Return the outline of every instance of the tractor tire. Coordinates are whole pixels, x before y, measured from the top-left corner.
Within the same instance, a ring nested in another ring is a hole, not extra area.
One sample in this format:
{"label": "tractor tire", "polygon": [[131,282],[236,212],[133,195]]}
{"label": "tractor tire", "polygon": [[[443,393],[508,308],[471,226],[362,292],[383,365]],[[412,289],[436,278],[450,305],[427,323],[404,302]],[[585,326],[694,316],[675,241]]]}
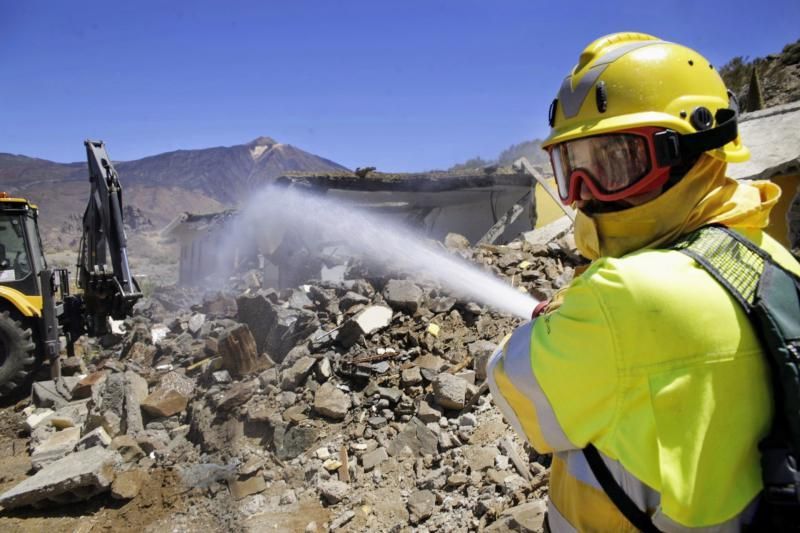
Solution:
{"label": "tractor tire", "polygon": [[36,352],[31,329],[23,329],[22,324],[12,318],[8,311],[0,312],[0,396],[4,397],[8,396],[25,383],[36,368]]}

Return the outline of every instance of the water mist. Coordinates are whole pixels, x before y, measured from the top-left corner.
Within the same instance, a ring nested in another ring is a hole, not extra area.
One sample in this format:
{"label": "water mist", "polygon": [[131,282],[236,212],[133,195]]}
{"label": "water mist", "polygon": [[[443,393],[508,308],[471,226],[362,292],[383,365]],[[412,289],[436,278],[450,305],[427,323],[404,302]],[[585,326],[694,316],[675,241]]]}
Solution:
{"label": "water mist", "polygon": [[389,264],[394,269],[437,282],[454,296],[481,302],[497,310],[528,319],[537,303],[530,295],[523,293],[479,267],[434,246],[423,237],[415,234],[409,227],[388,218],[316,193],[302,192],[294,188],[270,186],[255,194],[246,204],[229,231],[230,238],[223,253],[230,257],[234,247],[248,243],[280,240],[286,232],[310,245],[324,241],[339,241],[345,243],[348,254],[363,260]]}

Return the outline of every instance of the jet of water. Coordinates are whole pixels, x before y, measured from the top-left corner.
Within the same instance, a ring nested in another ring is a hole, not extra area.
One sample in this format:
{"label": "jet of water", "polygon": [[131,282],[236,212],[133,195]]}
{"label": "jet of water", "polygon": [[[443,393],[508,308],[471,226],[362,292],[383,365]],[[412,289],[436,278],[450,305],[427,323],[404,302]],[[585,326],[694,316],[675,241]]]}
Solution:
{"label": "jet of water", "polygon": [[443,250],[433,247],[430,242],[399,222],[323,195],[301,191],[295,188],[270,186],[255,194],[246,204],[234,226],[228,248],[250,242],[276,241],[288,233],[295,239],[311,247],[324,241],[345,241],[348,252],[367,260],[378,260],[398,269],[433,280],[445,287],[455,296],[480,302],[498,310],[526,319],[530,318],[537,301],[526,293],[521,292],[495,276],[466,261]]}

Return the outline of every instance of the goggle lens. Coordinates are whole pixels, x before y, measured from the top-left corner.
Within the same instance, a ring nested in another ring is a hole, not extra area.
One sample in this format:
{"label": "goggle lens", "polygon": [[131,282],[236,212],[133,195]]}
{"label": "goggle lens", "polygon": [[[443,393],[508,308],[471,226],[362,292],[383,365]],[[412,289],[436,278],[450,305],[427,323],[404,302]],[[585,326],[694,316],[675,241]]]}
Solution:
{"label": "goggle lens", "polygon": [[565,201],[569,199],[573,180],[580,176],[591,179],[599,192],[606,194],[619,192],[637,183],[649,173],[651,168],[648,137],[631,133],[617,133],[578,139],[561,143],[553,147],[550,152],[551,162],[558,187],[560,197]]}

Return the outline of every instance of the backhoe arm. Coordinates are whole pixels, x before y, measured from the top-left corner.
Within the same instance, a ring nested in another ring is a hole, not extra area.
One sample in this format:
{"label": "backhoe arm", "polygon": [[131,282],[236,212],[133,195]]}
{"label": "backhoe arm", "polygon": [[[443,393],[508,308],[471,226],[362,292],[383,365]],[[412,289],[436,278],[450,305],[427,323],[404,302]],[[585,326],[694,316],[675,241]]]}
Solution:
{"label": "backhoe arm", "polygon": [[[85,140],[91,187],[90,197],[83,219],[83,230],[78,265],[78,287],[82,288],[85,307],[87,332],[93,336],[102,335],[107,330],[107,318],[123,319],[131,314],[132,307],[141,296],[140,290],[130,271],[127,253],[127,241],[124,229],[122,209],[122,189],[117,174],[102,142]],[[107,255],[110,255],[111,271],[107,265]]]}

